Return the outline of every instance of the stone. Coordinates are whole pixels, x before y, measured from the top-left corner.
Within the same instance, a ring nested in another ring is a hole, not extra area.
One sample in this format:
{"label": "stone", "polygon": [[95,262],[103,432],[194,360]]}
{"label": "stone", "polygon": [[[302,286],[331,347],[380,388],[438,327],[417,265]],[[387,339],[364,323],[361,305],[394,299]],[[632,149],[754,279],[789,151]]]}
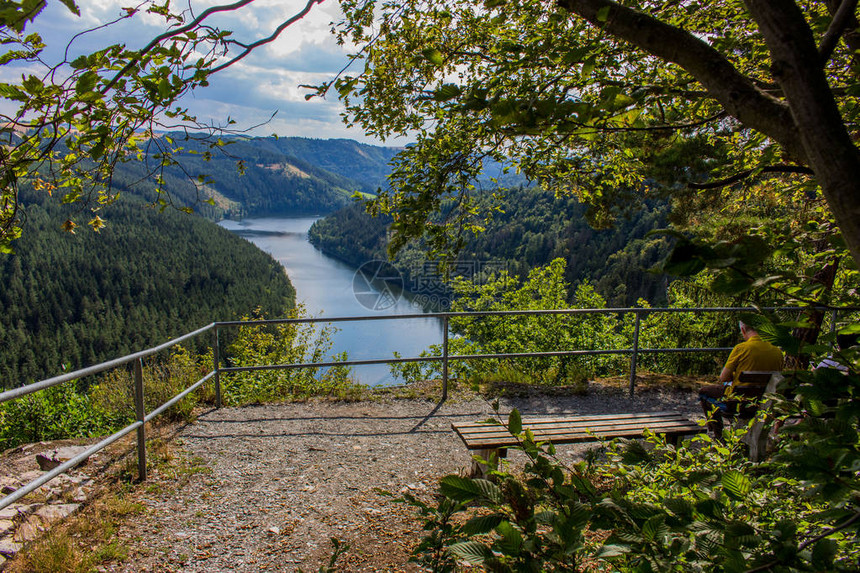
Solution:
{"label": "stone", "polygon": [[52,523],[67,517],[79,509],[82,504],[76,503],[72,503],[68,504],[47,504],[37,509],[33,514],[47,523]]}
{"label": "stone", "polygon": [[20,486],[20,482],[15,478],[11,476],[4,476],[0,478],[0,488],[2,488],[3,493],[11,493],[15,491]]}
{"label": "stone", "polygon": [[0,520],[12,520],[18,516],[21,512],[23,508],[20,504],[13,504],[1,510],[0,511]]}
{"label": "stone", "polygon": [[7,539],[0,539],[0,554],[7,558],[15,555],[21,548],[23,544],[15,542],[10,539],[6,538]]}
{"label": "stone", "polygon": [[32,513],[16,530],[13,539],[18,542],[26,542],[32,540],[53,523],[62,519],[72,514],[79,508],[81,504],[74,503],[72,504],[45,504],[38,507]]}
{"label": "stone", "polygon": [[[81,454],[88,449],[86,446],[66,446],[50,451],[40,453],[36,455],[36,460],[42,470],[47,471],[54,469],[63,463]],[[83,465],[87,463],[87,459],[85,459],[78,465]]]}
{"label": "stone", "polygon": [[9,519],[0,519],[0,536],[4,535],[10,532],[14,529],[15,525],[13,520]]}
{"label": "stone", "polygon": [[31,470],[20,475],[18,478],[23,485],[37,479],[43,475],[43,471],[37,470]]}

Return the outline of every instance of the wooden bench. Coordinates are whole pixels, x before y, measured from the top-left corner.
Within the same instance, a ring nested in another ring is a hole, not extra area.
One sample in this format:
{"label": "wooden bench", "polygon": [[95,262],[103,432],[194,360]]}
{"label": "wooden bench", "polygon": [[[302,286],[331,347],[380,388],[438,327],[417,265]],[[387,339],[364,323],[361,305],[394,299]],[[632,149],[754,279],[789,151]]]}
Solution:
{"label": "wooden bench", "polygon": [[[674,412],[583,415],[558,418],[527,418],[522,421],[523,430],[530,429],[538,442],[550,442],[557,445],[562,444],[590,442],[614,438],[639,438],[646,429],[659,434],[665,434],[670,441],[676,442],[679,437],[705,432],[705,428]],[[486,422],[470,422],[466,423],[453,423],[452,427],[472,454],[491,462],[505,456],[507,447],[518,446],[520,442],[505,426]],[[484,475],[487,466],[475,461],[472,469],[473,475]]]}

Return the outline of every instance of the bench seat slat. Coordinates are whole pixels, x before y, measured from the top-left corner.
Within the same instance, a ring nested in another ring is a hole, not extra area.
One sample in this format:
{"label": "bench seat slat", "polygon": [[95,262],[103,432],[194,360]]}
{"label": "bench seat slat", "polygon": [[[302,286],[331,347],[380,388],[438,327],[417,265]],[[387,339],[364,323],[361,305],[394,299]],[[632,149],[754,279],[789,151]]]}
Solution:
{"label": "bench seat slat", "polygon": [[[700,427],[696,424],[685,420],[677,419],[634,424],[625,423],[579,424],[572,424],[568,426],[557,424],[550,426],[545,426],[529,424],[524,424],[524,427],[532,431],[536,436],[559,435],[570,433],[592,433],[599,434],[604,431],[628,431],[638,434],[642,434],[642,429]],[[476,439],[491,436],[507,436],[510,432],[503,426],[489,426],[489,427],[469,429],[469,431],[463,431],[459,434],[467,439]]]}
{"label": "bench seat slat", "polygon": [[[667,412],[630,414],[579,416],[569,418],[533,419],[523,419],[523,428],[532,430],[537,441],[550,441],[555,444],[587,442],[604,438],[627,437],[640,437],[646,428],[658,434],[687,435],[703,432],[702,427],[675,413]],[[504,426],[477,422],[452,424],[453,428],[469,450],[506,448],[517,445],[519,441],[507,431]]]}
{"label": "bench seat slat", "polygon": [[[663,423],[688,422],[685,418],[678,416],[649,419],[627,420],[581,420],[577,419],[565,420],[523,420],[522,425],[534,431],[560,429],[567,430],[593,428],[600,428],[613,426],[638,427]],[[457,430],[464,435],[470,435],[475,433],[494,432],[506,432],[505,426],[486,423],[481,424],[457,424]]]}

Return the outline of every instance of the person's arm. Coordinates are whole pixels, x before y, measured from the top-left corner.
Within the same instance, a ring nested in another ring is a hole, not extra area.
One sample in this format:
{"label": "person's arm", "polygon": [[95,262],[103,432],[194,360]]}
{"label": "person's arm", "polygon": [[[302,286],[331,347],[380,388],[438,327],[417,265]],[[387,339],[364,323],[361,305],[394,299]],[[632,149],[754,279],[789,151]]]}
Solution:
{"label": "person's arm", "polygon": [[741,345],[737,345],[731,352],[719,377],[719,381],[724,384],[726,383],[733,382],[734,378],[734,373],[740,360],[743,351]]}

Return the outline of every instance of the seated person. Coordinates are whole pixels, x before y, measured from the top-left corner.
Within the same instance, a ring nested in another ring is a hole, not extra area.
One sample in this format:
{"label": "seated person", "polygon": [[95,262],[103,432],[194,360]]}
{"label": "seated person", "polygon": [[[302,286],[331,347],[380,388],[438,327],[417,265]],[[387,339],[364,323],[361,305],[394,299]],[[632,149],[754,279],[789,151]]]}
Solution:
{"label": "seated person", "polygon": [[731,396],[733,388],[743,386],[737,382],[741,372],[748,371],[778,371],[782,368],[783,358],[781,350],[768,342],[763,340],[751,326],[739,321],[740,331],[744,341],[734,347],[719,377],[720,384],[704,386],[700,391],[699,396],[704,412],[708,419],[708,428],[718,439],[722,434],[723,425],[719,410],[726,411],[730,408],[725,400]]}

